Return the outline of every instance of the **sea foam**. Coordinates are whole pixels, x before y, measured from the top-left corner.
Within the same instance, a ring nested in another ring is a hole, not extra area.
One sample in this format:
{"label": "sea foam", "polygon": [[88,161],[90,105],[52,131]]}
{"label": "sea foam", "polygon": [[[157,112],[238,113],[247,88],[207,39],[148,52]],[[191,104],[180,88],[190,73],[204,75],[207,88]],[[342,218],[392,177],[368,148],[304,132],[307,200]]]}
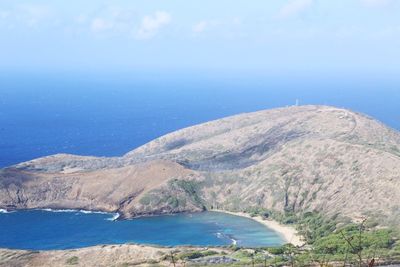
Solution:
{"label": "sea foam", "polygon": [[82,210],[78,210],[78,212],[86,214],[110,214],[109,212],[97,211]]}
{"label": "sea foam", "polygon": [[230,240],[232,245],[237,245],[238,240],[235,239],[230,235],[219,232],[218,231],[215,235],[218,237],[216,238],[223,239],[228,239]]}
{"label": "sea foam", "polygon": [[38,209],[41,210],[49,212],[57,212],[55,213],[64,212],[71,212],[87,214],[114,214],[112,213],[100,211],[93,211],[85,210],[79,209],[81,210],[75,209],[54,209],[47,208],[43,209]]}
{"label": "sea foam", "polygon": [[120,216],[120,214],[119,213],[115,213],[113,217],[105,219],[111,221],[116,221]]}
{"label": "sea foam", "polygon": [[78,212],[78,210],[70,209],[52,209],[46,208],[44,209],[39,209],[41,210],[49,212],[58,212],[56,213],[61,212]]}

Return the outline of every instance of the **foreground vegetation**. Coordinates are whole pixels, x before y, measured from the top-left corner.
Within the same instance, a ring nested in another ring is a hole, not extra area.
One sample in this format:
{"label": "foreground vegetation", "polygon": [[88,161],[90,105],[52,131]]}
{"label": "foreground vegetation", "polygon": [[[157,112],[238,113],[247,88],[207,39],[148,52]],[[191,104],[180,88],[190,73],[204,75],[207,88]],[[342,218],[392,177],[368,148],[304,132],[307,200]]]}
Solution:
{"label": "foreground vegetation", "polygon": [[327,218],[317,213],[307,213],[296,215],[289,211],[282,213],[274,213],[264,210],[253,209],[246,211],[255,216],[261,215],[295,226],[301,234],[305,237],[307,244],[301,248],[288,244],[277,247],[245,248],[235,246],[207,248],[201,247],[163,247],[128,244],[114,245],[106,245],[83,249],[60,251],[31,251],[0,249],[0,266],[26,266],[28,262],[35,263],[29,266],[112,266],[116,267],[127,266],[172,266],[176,267],[189,266],[211,266],[215,267],[230,266],[272,266],[277,267],[286,266],[347,267],[345,266],[370,267],[400,263],[400,248],[399,233],[393,228],[382,228],[372,219],[355,222],[336,216]]}
{"label": "foreground vegetation", "polygon": [[[233,261],[228,263],[213,264],[213,266],[333,266],[376,266],[384,264],[400,263],[400,248],[399,233],[396,229],[378,227],[377,223],[372,219],[353,222],[345,218],[338,216],[327,218],[317,213],[309,212],[297,216],[293,212],[278,213],[260,209],[250,209],[246,211],[253,216],[262,216],[266,218],[272,218],[286,224],[293,224],[304,238],[307,244],[303,247],[299,248],[289,244],[278,247],[255,248],[251,249],[233,246],[229,247],[230,253],[211,251],[204,252],[194,251],[187,251],[165,256],[174,260],[175,264],[181,263],[186,266],[202,266],[207,264],[207,258],[229,257]],[[192,259],[204,259],[196,262]]]}
{"label": "foreground vegetation", "polygon": [[288,211],[284,213],[279,213],[262,210],[252,209],[252,214],[270,217],[285,224],[292,224],[304,238],[307,244],[304,248],[297,248],[286,245],[280,248],[275,248],[270,251],[284,259],[283,255],[292,255],[285,258],[295,263],[295,266],[306,266],[313,262],[321,266],[325,266],[329,263],[335,262],[342,263],[341,266],[348,264],[359,266],[372,266],[378,262],[400,262],[400,248],[399,233],[397,229],[378,227],[378,223],[375,218],[362,219],[358,222],[353,222],[347,218],[343,218],[338,215],[327,218],[318,213],[308,212],[298,215]]}

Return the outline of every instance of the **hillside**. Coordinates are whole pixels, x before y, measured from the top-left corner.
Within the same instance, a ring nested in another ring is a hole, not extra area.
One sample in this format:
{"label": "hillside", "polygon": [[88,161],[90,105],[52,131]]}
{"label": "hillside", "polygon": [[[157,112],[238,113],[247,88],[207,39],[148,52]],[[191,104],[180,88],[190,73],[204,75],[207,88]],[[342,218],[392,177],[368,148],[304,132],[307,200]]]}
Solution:
{"label": "hillside", "polygon": [[61,154],[37,159],[0,170],[0,208],[12,209],[33,208],[71,208],[119,212],[125,217],[216,208],[230,210],[244,210],[251,207],[262,207],[270,210],[298,212],[307,211],[316,211],[329,215],[339,214],[354,219],[360,216],[384,216],[383,224],[391,224],[400,218],[400,134],[370,117],[347,110],[325,106],[301,106],[275,109],[237,115],[186,128],[161,137],[130,152],[122,157],[108,158],[85,157]]}

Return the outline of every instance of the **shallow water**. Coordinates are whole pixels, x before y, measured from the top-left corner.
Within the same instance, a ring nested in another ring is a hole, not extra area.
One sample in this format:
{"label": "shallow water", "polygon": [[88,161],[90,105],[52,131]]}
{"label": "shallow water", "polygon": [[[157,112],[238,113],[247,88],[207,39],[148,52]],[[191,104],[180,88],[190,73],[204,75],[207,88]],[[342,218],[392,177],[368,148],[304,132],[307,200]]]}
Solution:
{"label": "shallow water", "polygon": [[133,243],[163,245],[167,246],[182,245],[214,246],[227,245],[235,243],[240,246],[276,246],[284,243],[283,238],[277,233],[252,219],[215,212],[208,212],[189,214],[170,215],[150,217],[146,217],[130,220],[112,221],[114,214],[100,213],[91,213],[75,211],[59,212],[40,210],[30,210],[4,213],[4,211],[0,213],[0,247],[19,249],[37,249],[44,250],[77,248],[102,244],[114,244]]}

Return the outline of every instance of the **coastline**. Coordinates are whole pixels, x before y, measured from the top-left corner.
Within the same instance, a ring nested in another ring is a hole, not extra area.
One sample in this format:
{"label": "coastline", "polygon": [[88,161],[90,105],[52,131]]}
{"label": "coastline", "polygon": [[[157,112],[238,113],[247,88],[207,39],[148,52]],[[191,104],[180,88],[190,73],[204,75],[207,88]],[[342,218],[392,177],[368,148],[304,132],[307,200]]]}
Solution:
{"label": "coastline", "polygon": [[221,210],[214,209],[209,211],[224,213],[232,215],[237,216],[245,217],[256,221],[262,224],[280,234],[287,243],[290,243],[294,245],[299,247],[304,245],[305,243],[301,238],[301,237],[296,230],[296,229],[290,226],[284,225],[276,221],[263,219],[261,216],[258,216],[252,217],[248,214],[243,212],[233,212],[222,210]]}

